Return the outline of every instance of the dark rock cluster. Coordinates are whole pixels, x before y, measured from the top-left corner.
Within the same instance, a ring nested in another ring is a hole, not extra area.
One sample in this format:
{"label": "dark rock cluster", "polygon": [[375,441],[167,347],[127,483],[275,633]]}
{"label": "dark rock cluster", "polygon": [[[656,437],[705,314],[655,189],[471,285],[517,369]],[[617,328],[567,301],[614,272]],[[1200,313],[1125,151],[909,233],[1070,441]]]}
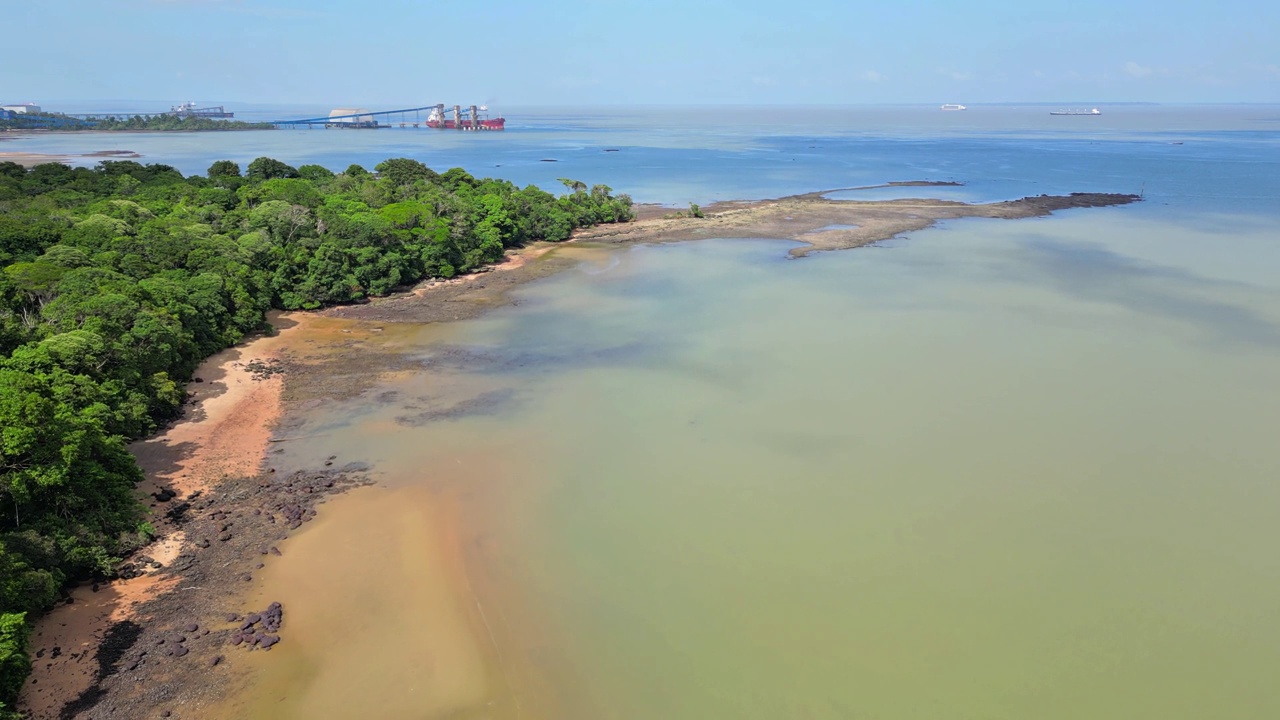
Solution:
{"label": "dark rock cluster", "polygon": [[[278,602],[272,602],[263,613],[250,613],[240,622],[239,629],[230,637],[230,643],[234,646],[244,646],[250,649],[257,648],[267,650],[281,641],[278,633],[281,625],[283,616],[282,605]],[[238,616],[228,616],[233,619]]]}
{"label": "dark rock cluster", "polygon": [[170,488],[162,488],[151,496],[158,502],[164,503],[174,499],[178,494]]}
{"label": "dark rock cluster", "polygon": [[137,642],[142,633],[142,627],[137,627],[127,637],[128,643],[120,642],[117,651],[117,665],[125,671],[133,672],[157,657],[182,658],[192,652],[191,641],[201,640],[210,634],[209,629],[202,629],[196,622],[187,622],[176,630],[164,631],[158,633],[148,647],[146,643]]}
{"label": "dark rock cluster", "polygon": [[159,569],[163,567],[162,563],[147,555],[143,554],[138,554],[119,566],[117,570],[119,577],[128,579],[140,576],[147,573],[151,569]]}
{"label": "dark rock cluster", "polygon": [[[240,548],[243,541],[253,542],[264,535],[273,536],[271,540],[284,539],[280,533],[296,529],[317,516],[315,505],[322,496],[368,482],[366,478],[354,478],[348,473],[359,472],[364,469],[353,464],[339,469],[330,468],[320,472],[297,472],[283,478],[268,472],[254,480],[254,488],[243,487],[236,498],[194,495],[181,503],[181,513],[174,513],[172,524],[186,529],[194,550],[207,550],[219,543]],[[233,574],[242,579],[241,571]],[[277,549],[270,554],[280,554]]]}
{"label": "dark rock cluster", "polygon": [[280,505],[279,510],[283,517],[289,529],[296,529],[304,522],[308,521],[315,517],[316,511],[312,508],[305,508],[301,505],[290,503]]}
{"label": "dark rock cluster", "polygon": [[[267,649],[279,643],[283,609],[277,603],[247,618],[227,613],[241,589],[271,557],[281,555],[280,543],[295,529],[316,516],[315,506],[328,495],[371,482],[363,473],[368,467],[352,463],[339,468],[220,479],[215,492],[195,493],[167,504],[168,510],[182,506],[182,512],[164,516],[163,524],[169,529],[182,528],[187,541],[176,558],[161,569],[153,558],[138,553],[118,568],[123,577],[149,572],[179,579],[172,589],[146,601],[137,612],[138,622],[125,621],[112,627],[94,654],[102,669],[96,676],[93,686],[65,706],[63,716],[101,719],[154,717],[167,707],[214,697],[225,687],[226,677],[210,670],[232,664],[228,647]],[[224,617],[229,625],[217,627]]]}
{"label": "dark rock cluster", "polygon": [[278,360],[273,360],[265,361],[256,359],[244,365],[244,367],[251,375],[256,380],[262,380],[285,372],[285,366]]}

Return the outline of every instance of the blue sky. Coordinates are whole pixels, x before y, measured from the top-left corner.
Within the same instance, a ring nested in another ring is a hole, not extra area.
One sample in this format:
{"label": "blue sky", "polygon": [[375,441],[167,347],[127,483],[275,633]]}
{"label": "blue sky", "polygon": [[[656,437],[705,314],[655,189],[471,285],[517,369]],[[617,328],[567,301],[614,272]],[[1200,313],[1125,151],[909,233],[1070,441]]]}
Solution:
{"label": "blue sky", "polygon": [[620,0],[515,2],[511,0],[61,0],[52,3],[4,0],[0,102],[44,102],[105,99],[152,99],[381,106],[441,102],[572,105],[605,104],[818,104],[984,102],[1280,102],[1280,2],[1153,0],[1010,0],[839,2],[828,0]]}

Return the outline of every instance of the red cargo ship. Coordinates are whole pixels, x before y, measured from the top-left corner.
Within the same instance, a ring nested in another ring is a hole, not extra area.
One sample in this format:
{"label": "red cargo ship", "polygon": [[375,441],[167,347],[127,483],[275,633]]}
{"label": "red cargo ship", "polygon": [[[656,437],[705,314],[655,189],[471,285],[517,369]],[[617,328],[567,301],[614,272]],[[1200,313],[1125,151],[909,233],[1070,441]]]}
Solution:
{"label": "red cargo ship", "polygon": [[489,118],[487,106],[471,106],[465,109],[457,105],[447,110],[442,103],[434,107],[425,123],[427,127],[438,129],[478,130],[483,131],[503,130],[505,126],[505,119],[501,117]]}

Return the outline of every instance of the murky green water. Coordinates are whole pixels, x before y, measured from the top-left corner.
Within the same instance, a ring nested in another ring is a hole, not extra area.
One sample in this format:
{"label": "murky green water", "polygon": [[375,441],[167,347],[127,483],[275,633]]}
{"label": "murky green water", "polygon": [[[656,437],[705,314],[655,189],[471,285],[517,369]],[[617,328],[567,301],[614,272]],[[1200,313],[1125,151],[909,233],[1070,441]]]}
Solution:
{"label": "murky green water", "polygon": [[[1121,208],[1028,221],[961,221],[880,247],[789,260],[787,243],[725,240],[626,250],[524,290],[519,306],[461,326],[421,349],[424,371],[377,388],[390,394],[317,412],[312,427],[344,430],[289,451],[375,461],[387,484],[422,487],[459,505],[467,560],[491,590],[477,589],[500,647],[499,671],[520,675],[495,696],[550,696],[562,718],[864,718],[918,720],[945,718],[1280,718],[1280,455],[1273,450],[1280,421],[1280,256],[1266,223],[1237,221],[1231,236],[1147,210]],[[323,523],[308,531],[359,544],[359,529]],[[394,592],[394,576],[366,592]]]}

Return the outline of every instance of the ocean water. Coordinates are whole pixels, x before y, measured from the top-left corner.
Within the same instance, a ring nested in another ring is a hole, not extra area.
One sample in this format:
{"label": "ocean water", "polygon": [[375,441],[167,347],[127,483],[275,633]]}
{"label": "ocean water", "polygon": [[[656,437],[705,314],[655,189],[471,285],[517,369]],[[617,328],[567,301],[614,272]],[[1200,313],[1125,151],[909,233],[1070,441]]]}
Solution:
{"label": "ocean water", "polygon": [[[1280,129],[1280,106],[1117,106],[1098,117],[1048,116],[1049,107],[977,107],[961,112],[943,112],[932,106],[789,108],[497,108],[509,119],[507,132],[469,133],[393,128],[365,131],[315,129],[186,134],[50,133],[11,137],[0,141],[0,151],[77,155],[102,150],[130,150],[143,154],[142,162],[165,162],[186,173],[204,173],[214,160],[231,159],[245,166],[257,156],[270,156],[295,165],[317,163],[338,171],[355,162],[370,168],[387,157],[412,157],[440,170],[457,166],[474,173],[557,190],[563,177],[609,185],[639,201],[675,204],[761,198],[906,180],[964,181],[964,190],[933,189],[963,194],[956,199],[982,200],[1086,190],[1148,193],[1153,199],[1206,200],[1244,205],[1276,201],[1275,188],[1234,184],[1232,178],[1262,175],[1240,166],[1266,163]],[[239,119],[262,120],[324,116],[327,107],[234,108]],[[1208,160],[1223,177],[1196,177],[1183,172]],[[133,105],[66,107],[67,112],[116,111]],[[74,163],[93,165],[97,158],[71,158]]]}
{"label": "ocean water", "polygon": [[[518,305],[448,327],[349,327],[352,336],[405,355],[409,369],[378,379],[365,395],[300,410],[274,466],[311,467],[327,456],[372,463],[381,485],[326,504],[321,519],[287,542],[285,561],[260,573],[259,600],[284,600],[287,641],[247,662],[255,672],[222,717],[939,719],[1280,717],[1280,560],[1280,457],[1273,448],[1280,415],[1280,109],[1260,106],[1227,108],[1106,107],[1102,118],[1049,118],[1046,108],[978,108],[958,114],[918,108],[735,111],[722,126],[708,123],[724,109],[513,113],[506,135],[318,131],[122,138],[151,159],[197,170],[214,158],[265,155],[338,167],[400,154],[540,185],[566,175],[663,203],[763,197],[920,179],[963,181],[963,187],[874,190],[875,198],[947,192],[972,200],[1073,191],[1144,192],[1144,203],[1019,221],[959,220],[865,249],[790,259],[788,241],[720,239],[615,250],[563,249],[581,264],[518,291]],[[87,151],[99,138],[46,136],[5,142],[5,150]]]}

